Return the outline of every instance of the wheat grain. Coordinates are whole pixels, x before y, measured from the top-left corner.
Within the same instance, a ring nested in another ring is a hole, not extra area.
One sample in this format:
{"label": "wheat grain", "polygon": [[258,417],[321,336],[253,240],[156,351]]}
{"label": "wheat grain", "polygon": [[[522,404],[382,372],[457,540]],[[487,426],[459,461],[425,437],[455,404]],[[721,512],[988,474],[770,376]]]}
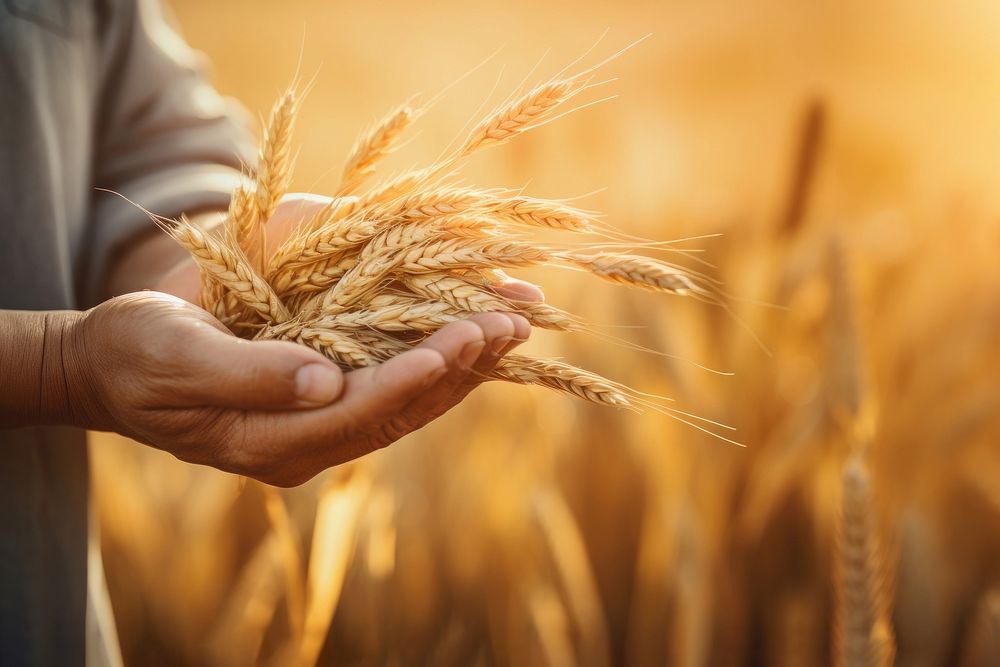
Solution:
{"label": "wheat grain", "polygon": [[567,313],[546,304],[536,303],[515,303],[503,298],[490,289],[485,289],[455,275],[447,273],[433,273],[422,275],[404,275],[400,277],[401,282],[415,293],[429,299],[441,301],[452,305],[459,310],[470,313],[485,312],[510,312],[522,315],[535,327],[563,331],[579,330],[583,328]]}
{"label": "wheat grain", "polygon": [[205,233],[183,217],[169,232],[177,242],[188,250],[194,260],[202,270],[240,300],[244,304],[263,317],[265,321],[282,322],[289,318],[289,314],[280,300],[268,284],[253,271],[245,257],[241,257],[239,251],[228,246],[224,242]]}
{"label": "wheat grain", "polygon": [[294,89],[289,88],[272,109],[262,144],[257,171],[255,195],[256,214],[260,224],[265,223],[271,216],[287,189],[291,174],[291,135],[298,107],[297,96]]}
{"label": "wheat grain", "polygon": [[239,246],[244,252],[257,272],[263,275],[265,268],[266,235],[265,225],[274,213],[282,197],[286,194],[291,174],[291,135],[297,111],[297,98],[294,88],[288,88],[272,109],[261,146],[252,199],[247,204],[247,212],[240,220],[236,238]]}
{"label": "wheat grain", "polygon": [[411,124],[415,117],[415,112],[407,102],[396,109],[358,138],[344,167],[342,177],[342,184],[337,194],[341,196],[354,193],[360,185],[375,169],[374,165],[377,161],[390,153],[395,139]]}
{"label": "wheat grain", "polygon": [[446,324],[468,317],[472,313],[455,308],[451,304],[387,295],[379,295],[368,302],[365,308],[338,313],[325,325],[349,328],[370,328],[395,332],[412,331],[427,332],[436,330]]}
{"label": "wheat grain", "polygon": [[255,195],[247,184],[242,184],[233,191],[230,202],[224,226],[227,234],[232,238],[236,239],[241,248],[245,248],[250,242],[249,236],[256,223]]}
{"label": "wheat grain", "polygon": [[[547,304],[514,302],[496,291],[506,278],[501,269],[555,264],[577,268],[618,284],[680,294],[702,292],[691,276],[678,267],[647,257],[533,244],[521,237],[528,227],[578,232],[591,232],[594,215],[559,202],[534,198],[504,190],[456,186],[452,168],[459,160],[477,150],[502,143],[551,119],[555,110],[587,85],[576,76],[550,80],[498,109],[477,125],[457,151],[440,162],[394,177],[358,197],[336,198],[302,224],[267,258],[264,226],[287,189],[291,173],[290,138],[298,105],[294,89],[286,92],[272,109],[263,137],[255,181],[234,191],[226,223],[227,239],[214,239],[182,222],[171,233],[189,250],[204,273],[202,296],[205,307],[240,336],[294,341],[315,348],[346,369],[376,364],[408,349],[443,326],[476,313],[509,312],[522,314],[534,327],[563,331],[586,331],[586,327],[573,316]],[[595,403],[633,409],[650,402],[621,385],[563,362],[514,356],[503,360],[490,377],[523,384],[535,384],[565,392]],[[359,138],[348,157],[338,194],[355,193],[417,113],[405,103]]]}
{"label": "wheat grain", "polygon": [[419,295],[451,304],[455,307],[470,312],[482,312],[511,310],[515,308],[512,304],[492,292],[476,286],[463,279],[448,273],[433,273],[421,275],[406,275],[401,277],[402,283]]}
{"label": "wheat grain", "polygon": [[497,201],[496,206],[496,212],[507,219],[529,225],[580,232],[591,231],[592,216],[583,211],[558,203],[545,200],[519,196]]}
{"label": "wheat grain", "polygon": [[611,282],[682,295],[701,291],[688,274],[682,270],[664,262],[643,256],[607,253],[590,254],[571,252],[564,252],[557,256],[564,261],[584,269],[595,275]]}
{"label": "wheat grain", "polygon": [[590,402],[617,407],[628,408],[634,407],[622,387],[600,376],[559,361],[532,358],[511,354],[502,359],[492,373],[491,377],[520,384],[532,384],[546,387],[574,395]]}
{"label": "wheat grain", "polygon": [[271,278],[276,290],[282,296],[322,291],[331,287],[349,271],[369,259],[368,269],[380,264],[388,270],[387,258],[394,251],[438,239],[475,239],[484,238],[492,233],[493,224],[489,219],[467,216],[455,216],[440,224],[433,225],[417,224],[390,226],[384,233],[376,234],[376,225],[363,224],[353,227],[347,226],[341,244],[318,245],[273,271]]}
{"label": "wheat grain", "polygon": [[549,113],[572,96],[580,87],[579,82],[569,79],[557,79],[538,86],[519,98],[506,105],[487,118],[474,128],[457,154],[463,157],[483,148],[504,143],[537,125],[547,117]]}
{"label": "wheat grain", "polygon": [[[371,211],[372,218],[332,220],[310,233],[299,236],[282,245],[270,262],[270,279],[274,282],[279,293],[284,293],[292,282],[302,284],[304,276],[324,273],[355,252],[356,248],[372,241],[377,241],[376,236],[380,232],[397,234],[398,244],[403,242],[418,243],[432,235],[424,230],[431,226],[435,228],[434,234],[445,232],[452,237],[483,237],[495,232],[497,225],[492,219],[481,215],[464,214],[458,209],[432,217],[427,215],[415,215],[411,217],[399,206],[388,210]],[[421,223],[400,229],[393,225],[413,219]],[[334,215],[337,209],[332,205],[324,209]],[[314,287],[323,288],[330,286],[328,281]],[[334,270],[330,274],[336,279],[341,273]]]}
{"label": "wheat grain", "polygon": [[260,340],[286,340],[296,342],[317,350],[345,369],[357,368],[373,365],[385,359],[385,355],[380,353],[373,343],[373,338],[361,332],[353,331],[349,333],[334,328],[322,320],[294,320],[281,325],[266,327],[255,337]]}

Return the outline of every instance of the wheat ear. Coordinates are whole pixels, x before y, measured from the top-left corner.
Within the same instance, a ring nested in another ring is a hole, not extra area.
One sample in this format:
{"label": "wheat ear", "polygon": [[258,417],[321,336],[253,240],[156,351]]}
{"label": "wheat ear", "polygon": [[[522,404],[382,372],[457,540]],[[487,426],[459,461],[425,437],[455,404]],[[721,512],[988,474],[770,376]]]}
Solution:
{"label": "wheat ear", "polygon": [[294,88],[289,88],[272,108],[261,145],[251,206],[253,214],[245,216],[236,237],[238,243],[258,273],[263,274],[265,269],[266,232],[265,226],[288,189],[291,173],[291,137],[298,106],[297,95]]}
{"label": "wheat ear", "polygon": [[476,285],[461,277],[448,273],[433,273],[418,275],[400,275],[401,282],[414,293],[433,301],[438,301],[450,304],[459,311],[470,313],[493,312],[508,312],[521,314],[535,327],[563,331],[583,330],[582,326],[567,313],[543,303],[516,303],[502,297],[490,289]]}
{"label": "wheat ear", "polygon": [[581,82],[572,77],[549,81],[534,88],[525,94],[502,107],[485,119],[471,131],[465,142],[458,152],[458,157],[465,157],[478,150],[507,142],[514,137],[536,126],[548,117],[553,110],[566,101],[582,88]]}
{"label": "wheat ear", "polygon": [[341,185],[337,196],[353,194],[368,176],[375,171],[375,162],[392,152],[394,142],[399,136],[414,120],[416,113],[409,103],[405,103],[390,113],[360,136],[354,145],[343,170]]}
{"label": "wheat ear", "polygon": [[598,375],[559,361],[532,358],[514,354],[510,354],[503,358],[491,373],[491,377],[519,384],[539,385],[577,396],[593,403],[635,409],[621,386]]}
{"label": "wheat ear", "polygon": [[893,663],[894,645],[887,600],[882,587],[881,553],[877,543],[872,507],[871,478],[861,452],[854,452],[843,468],[841,510],[837,533],[837,555],[835,575],[836,595],[834,642],[836,653],[835,664],[845,666],[886,667]]}
{"label": "wheat ear", "polygon": [[240,251],[229,246],[223,241],[205,233],[184,217],[169,229],[172,237],[189,252],[202,271],[235,296],[245,305],[257,313],[267,322],[283,322],[290,318],[288,312],[266,281],[256,274]]}
{"label": "wheat ear", "polygon": [[570,265],[574,265],[611,282],[682,295],[690,293],[701,293],[705,292],[682,269],[661,261],[643,256],[622,254],[606,253],[591,254],[571,252],[561,252],[556,256]]}
{"label": "wheat ear", "polygon": [[366,337],[363,332],[357,331],[344,332],[332,327],[328,323],[321,320],[302,320],[296,319],[283,324],[264,328],[256,337],[260,340],[285,340],[299,343],[317,350],[346,370],[374,365],[388,358],[386,354],[381,354],[374,344],[374,339],[370,335]]}

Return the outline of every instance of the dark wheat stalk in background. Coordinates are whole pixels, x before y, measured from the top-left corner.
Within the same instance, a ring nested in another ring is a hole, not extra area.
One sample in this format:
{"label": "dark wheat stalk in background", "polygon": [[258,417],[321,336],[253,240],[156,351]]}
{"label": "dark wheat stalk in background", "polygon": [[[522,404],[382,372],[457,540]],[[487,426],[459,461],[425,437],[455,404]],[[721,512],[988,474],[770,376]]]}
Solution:
{"label": "dark wheat stalk in background", "polygon": [[834,628],[835,664],[839,667],[887,667],[893,663],[895,648],[890,616],[889,601],[885,589],[884,572],[881,560],[883,556],[878,543],[871,488],[871,477],[867,465],[860,452],[856,452],[847,460],[842,472],[842,489],[840,521],[838,527],[835,577],[836,589],[835,623]]}

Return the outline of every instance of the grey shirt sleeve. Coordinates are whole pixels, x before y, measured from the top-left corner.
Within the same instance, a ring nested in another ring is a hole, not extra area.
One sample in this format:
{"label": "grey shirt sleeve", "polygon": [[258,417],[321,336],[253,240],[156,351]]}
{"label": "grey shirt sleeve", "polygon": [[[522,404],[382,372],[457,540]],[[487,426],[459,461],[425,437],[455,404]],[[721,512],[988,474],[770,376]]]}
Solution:
{"label": "grey shirt sleeve", "polygon": [[[202,56],[192,51],[168,22],[159,0],[107,0],[108,10],[99,27],[103,32],[99,54],[100,85],[95,133],[93,185],[119,193],[154,213],[168,217],[225,207],[241,173],[241,167],[253,160],[253,143],[245,112],[232,101],[222,98],[207,81]],[[83,306],[98,301],[109,263],[122,248],[142,234],[158,232],[147,216],[132,205],[109,192],[93,192],[81,294]]]}

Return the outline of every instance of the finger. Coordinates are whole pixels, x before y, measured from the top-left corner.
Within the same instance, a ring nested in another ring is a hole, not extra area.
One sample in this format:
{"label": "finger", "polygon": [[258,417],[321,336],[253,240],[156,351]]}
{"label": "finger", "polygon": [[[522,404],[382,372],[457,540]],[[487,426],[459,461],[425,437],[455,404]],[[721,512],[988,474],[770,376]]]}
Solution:
{"label": "finger", "polygon": [[539,303],[544,302],[544,294],[538,286],[528,282],[508,277],[503,282],[493,286],[493,289],[506,298],[515,301],[534,303]]}
{"label": "finger", "polygon": [[[461,381],[468,373],[490,341],[478,321],[482,317],[476,317],[469,320],[448,324],[414,349],[372,369],[368,369],[371,373],[371,382],[359,371],[349,374],[348,394],[341,408],[352,413],[359,430],[378,429],[385,422],[398,415],[401,409],[418,397],[435,393],[442,384],[448,385]],[[391,402],[386,400],[386,383],[397,382],[398,371],[395,365],[397,361],[415,353],[436,356],[441,362],[441,367],[435,373],[433,378],[410,391],[393,393]],[[509,329],[513,329],[507,317],[500,315],[489,319],[495,321],[490,331],[495,336],[495,322],[507,320]]]}
{"label": "finger", "polygon": [[352,460],[391,443],[434,418],[456,402],[455,395],[484,350],[506,349],[518,328],[508,314],[491,313],[447,325],[415,349],[401,354],[378,366],[351,372],[345,375],[346,387],[341,400],[325,408],[294,413],[249,413],[246,417],[245,441],[254,445],[240,449],[240,459],[234,463],[237,469],[256,470],[273,468],[276,451],[282,458],[282,474],[269,480],[282,485],[296,485],[310,478],[323,469]]}
{"label": "finger", "polygon": [[371,451],[369,431],[390,420],[393,414],[447,371],[446,361],[438,351],[430,349],[414,349],[399,355],[378,366],[356,370],[345,374],[345,390],[341,400],[326,407],[303,411],[269,412],[246,412],[242,438],[244,444],[232,453],[231,469],[280,486],[295,486],[313,477],[324,469],[355,459]]}
{"label": "finger", "polygon": [[514,332],[513,339],[510,343],[507,348],[500,352],[500,357],[506,354],[515,347],[525,342],[529,339],[531,331],[531,326],[529,322],[524,316],[513,313],[506,313],[511,320],[514,327]]}
{"label": "finger", "polygon": [[470,320],[448,324],[414,349],[399,355],[377,366],[353,371],[345,375],[345,390],[341,400],[325,408],[305,412],[267,415],[251,415],[248,424],[251,431],[259,430],[261,438],[270,439],[269,434],[280,434],[283,449],[295,448],[303,458],[321,460],[323,466],[331,466],[359,457],[404,435],[418,425],[400,418],[404,408],[417,398],[431,391],[448,373],[468,372],[486,345],[485,334],[478,324]]}
{"label": "finger", "polygon": [[[471,362],[471,366],[453,368],[440,381],[402,410],[400,416],[414,428],[419,427],[438,417],[457,404],[474,388],[487,379],[489,374],[501,356],[525,339],[524,328],[531,329],[522,316],[503,313],[485,313],[471,317],[468,322],[477,324],[483,331],[484,341],[477,358]],[[518,328],[522,329],[522,339],[517,338]]]}
{"label": "finger", "polygon": [[201,334],[186,342],[179,362],[182,367],[178,369],[188,380],[188,399],[198,405],[259,410],[273,410],[313,408],[330,404],[339,398],[345,386],[344,375],[338,367],[320,354],[306,347],[285,341],[247,341],[205,326]]}
{"label": "finger", "polygon": [[466,380],[467,390],[459,398],[464,397],[468,390],[488,379],[488,374],[502,357],[516,347],[526,342],[530,334],[531,327],[527,319],[520,315],[512,313],[492,313],[496,315],[504,315],[511,323],[511,333],[496,342],[492,348],[487,348],[474,365]]}
{"label": "finger", "polygon": [[[482,370],[492,365],[512,343],[518,331],[513,320],[515,316],[499,312],[477,314],[466,320],[466,324],[477,326],[482,332],[482,345],[467,350],[459,364],[449,369],[449,373],[444,376],[433,388],[417,400],[424,402],[432,402],[438,398],[454,393],[456,389],[472,379]],[[442,344],[431,337],[424,345],[432,347]]]}

